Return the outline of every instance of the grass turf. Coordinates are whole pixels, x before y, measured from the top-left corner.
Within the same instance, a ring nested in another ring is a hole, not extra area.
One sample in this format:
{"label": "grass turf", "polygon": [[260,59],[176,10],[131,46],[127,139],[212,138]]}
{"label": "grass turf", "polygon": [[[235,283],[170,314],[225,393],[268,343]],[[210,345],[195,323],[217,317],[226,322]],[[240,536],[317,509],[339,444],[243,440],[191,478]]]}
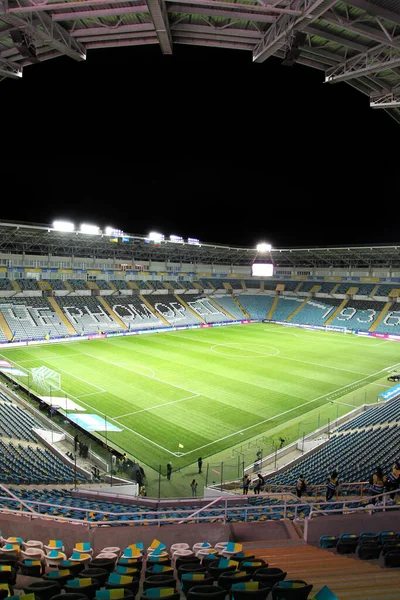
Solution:
{"label": "grass turf", "polygon": [[[227,449],[243,447],[246,441],[278,430],[296,440],[296,435],[315,429],[321,418],[332,418],[332,403],[336,404],[336,416],[365,401],[376,401],[377,394],[386,387],[386,370],[396,368],[400,359],[396,342],[339,333],[303,330],[262,323],[243,326],[229,326],[28,347],[3,349],[1,356],[26,370],[44,365],[60,373],[62,390],[89,413],[98,414],[120,428],[120,432],[107,432],[107,440],[141,462],[157,470],[171,459],[175,470],[197,462],[198,457],[221,457]],[[52,390],[52,396],[64,395],[59,391]],[[105,432],[96,434],[105,439]]]}

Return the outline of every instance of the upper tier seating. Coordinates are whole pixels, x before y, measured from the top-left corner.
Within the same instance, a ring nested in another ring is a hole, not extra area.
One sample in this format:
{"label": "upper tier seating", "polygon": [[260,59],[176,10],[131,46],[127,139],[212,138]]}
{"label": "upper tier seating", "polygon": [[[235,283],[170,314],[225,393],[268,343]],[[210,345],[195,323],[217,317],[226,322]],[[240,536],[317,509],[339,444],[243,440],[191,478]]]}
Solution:
{"label": "upper tier seating", "polygon": [[86,280],[82,279],[68,279],[68,282],[74,291],[84,290],[88,290],[88,288],[86,284]]}
{"label": "upper tier seating", "polygon": [[[60,483],[73,483],[75,476],[74,469],[64,463],[53,453],[47,449],[42,449],[38,447],[24,446],[20,444],[16,445],[11,442],[7,444],[0,439],[0,482],[15,484],[34,484],[38,485],[51,483],[55,484]],[[81,474],[78,479],[82,482],[86,480]]]}
{"label": "upper tier seating", "polygon": [[295,310],[300,306],[304,299],[302,298],[296,298],[284,296],[280,296],[277,304],[275,307],[272,317],[272,319],[279,321],[285,321],[289,316]]}
{"label": "upper tier seating", "polygon": [[32,433],[32,429],[41,427],[43,426],[26,411],[18,405],[7,402],[8,403],[1,403],[2,397],[0,400],[0,436],[4,437],[15,438],[28,441],[36,441],[36,437]]}
{"label": "upper tier seating", "polygon": [[215,301],[231,315],[234,319],[241,320],[246,318],[246,317],[239,307],[230,295],[222,296],[214,299]]}
{"label": "upper tier seating", "polygon": [[266,319],[268,315],[274,300],[274,296],[262,295],[258,295],[242,294],[240,297],[240,302],[243,307],[252,319]]}
{"label": "upper tier seating", "polygon": [[376,328],[376,331],[380,333],[385,333],[395,335],[400,335],[400,305],[396,303],[392,305],[391,309],[387,312]]}
{"label": "upper tier seating", "polygon": [[9,279],[0,279],[0,291],[12,291],[13,289],[11,282]]}
{"label": "upper tier seating", "polygon": [[42,281],[49,284],[52,290],[63,290],[65,291],[67,289],[65,285],[63,280],[57,279],[42,279]]}
{"label": "upper tier seating", "polygon": [[112,289],[108,282],[109,281],[107,281],[103,279],[97,279],[95,283],[96,283],[99,289],[104,290],[110,290]]}
{"label": "upper tier seating", "polygon": [[153,313],[138,295],[121,296],[119,295],[108,299],[109,306],[113,311],[126,325],[130,330],[141,329],[145,329],[161,327],[165,326],[163,322]]}
{"label": "upper tier seating", "polygon": [[376,284],[365,283],[348,281],[340,284],[338,288],[335,290],[335,294],[347,294],[349,289],[353,288],[357,288],[356,295],[360,295],[369,296]]}
{"label": "upper tier seating", "polygon": [[22,278],[16,280],[22,291],[29,291],[29,290],[33,291],[37,291],[40,289],[39,287],[36,279],[26,279]]}
{"label": "upper tier seating", "polygon": [[204,278],[199,281],[205,290],[214,289],[225,290],[223,283],[227,280],[223,279],[213,278],[209,279]]}
{"label": "upper tier seating", "polygon": [[[192,324],[198,324],[202,321],[195,314],[180,302],[174,294],[167,294],[160,296],[147,296],[146,298],[156,311],[164,317],[169,324],[174,326]],[[190,306],[192,301],[187,301]]]}
{"label": "upper tier seating", "polygon": [[116,279],[112,280],[112,282],[116,287],[119,290],[125,290],[130,289],[130,288],[126,280],[119,279]]}
{"label": "upper tier seating", "polygon": [[296,291],[298,287],[302,282],[290,280],[276,280],[273,282],[275,286],[274,290],[278,284],[283,284],[284,286],[284,291]]}
{"label": "upper tier seating", "polygon": [[304,281],[300,290],[302,293],[306,292],[310,292],[314,287],[319,288],[316,294],[330,294],[334,287],[335,287],[336,283],[332,282],[316,281]]}
{"label": "upper tier seating", "polygon": [[303,458],[296,464],[296,468],[268,479],[268,483],[295,485],[299,473],[303,473],[309,484],[320,484],[326,481],[327,475],[335,466],[339,465],[339,477],[342,482],[366,481],[379,464],[382,468],[384,473],[389,471],[394,461],[398,459],[398,449],[400,442],[400,429],[396,426],[400,415],[400,398],[369,410],[338,429],[331,437],[328,443],[310,455]]}
{"label": "upper tier seating", "polygon": [[[172,280],[165,280],[164,283],[167,284],[167,287],[170,286],[175,290],[187,289],[187,282],[183,282]],[[163,288],[164,289],[165,289],[164,285]]]}
{"label": "upper tier seating", "polygon": [[400,283],[398,284],[380,284],[375,296],[389,296],[390,292],[394,289],[399,289],[400,287]]}
{"label": "upper tier seating", "polygon": [[233,320],[209,299],[205,297],[201,297],[192,300],[187,298],[186,303],[203,319],[208,323],[223,322]]}
{"label": "upper tier seating", "polygon": [[252,290],[257,290],[259,291],[261,287],[261,281],[257,279],[253,279],[247,280],[247,278],[244,282],[247,289]]}
{"label": "upper tier seating", "polygon": [[324,326],[326,322],[340,304],[342,300],[338,299],[310,298],[306,304],[295,314],[291,320],[292,323],[313,325],[320,326]]}
{"label": "upper tier seating", "polygon": [[121,326],[112,317],[106,310],[106,309],[95,297],[87,296],[82,297],[78,296],[68,296],[64,297],[58,297],[57,301],[63,312],[74,328],[79,333],[83,332],[88,333],[96,333],[99,331],[116,331],[121,330]]}
{"label": "upper tier seating", "polygon": [[229,279],[228,282],[231,286],[233,290],[241,290],[243,289],[242,285],[242,281],[239,279]]}
{"label": "upper tier seating", "polygon": [[388,402],[384,402],[367,410],[341,426],[336,430],[339,432],[354,430],[358,428],[381,424],[397,422],[400,416],[400,398],[396,398]]}
{"label": "upper tier seating", "polygon": [[55,337],[69,335],[67,328],[47,300],[47,299],[39,297],[15,298],[0,298],[0,311],[3,315],[11,331],[15,336],[15,340],[26,339],[42,339],[47,335]]}
{"label": "upper tier seating", "polygon": [[[331,326],[345,327],[356,330],[368,331],[384,307],[385,303],[374,301],[350,299],[345,306],[330,324]],[[397,332],[400,333],[400,325],[399,327]]]}

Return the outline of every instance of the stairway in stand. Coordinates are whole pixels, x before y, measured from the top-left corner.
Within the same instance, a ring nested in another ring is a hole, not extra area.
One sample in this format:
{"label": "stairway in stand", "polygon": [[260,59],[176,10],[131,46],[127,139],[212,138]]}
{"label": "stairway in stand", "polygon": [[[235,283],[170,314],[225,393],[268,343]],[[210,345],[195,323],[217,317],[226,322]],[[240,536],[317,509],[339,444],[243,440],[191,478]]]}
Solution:
{"label": "stairway in stand", "polygon": [[312,583],[314,587],[310,595],[311,597],[326,585],[336,594],[339,600],[400,600],[399,578],[400,574],[400,568],[386,568],[381,566],[381,560],[359,560],[355,554],[341,555],[332,550],[321,549],[304,543],[281,544],[261,547],[261,542],[248,542],[243,544],[243,549],[265,560],[269,567],[278,567],[287,572],[286,579],[302,579],[308,583]]}

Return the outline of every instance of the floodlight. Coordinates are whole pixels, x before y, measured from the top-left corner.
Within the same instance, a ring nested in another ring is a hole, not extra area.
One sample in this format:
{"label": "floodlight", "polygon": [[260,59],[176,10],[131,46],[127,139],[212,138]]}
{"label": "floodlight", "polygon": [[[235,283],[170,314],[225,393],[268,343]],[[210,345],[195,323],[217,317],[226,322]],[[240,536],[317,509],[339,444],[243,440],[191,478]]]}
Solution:
{"label": "floodlight", "polygon": [[164,239],[164,234],[159,233],[155,232],[150,232],[148,236],[148,239],[155,242],[163,241]]}
{"label": "floodlight", "polygon": [[260,243],[258,244],[257,244],[256,248],[258,252],[263,253],[270,252],[272,248],[271,244],[264,243]]}
{"label": "floodlight", "polygon": [[170,235],[170,242],[177,243],[184,243],[183,237],[175,235]]}
{"label": "floodlight", "polygon": [[121,230],[110,226],[107,226],[105,229],[105,234],[108,236],[118,237],[122,237],[124,234],[125,233]]}
{"label": "floodlight", "polygon": [[198,239],[196,238],[188,238],[187,241],[188,244],[195,245],[200,245],[200,243]]}
{"label": "floodlight", "polygon": [[71,222],[57,220],[53,222],[53,228],[58,231],[72,232],[75,228],[74,224]]}
{"label": "floodlight", "polygon": [[94,225],[85,224],[81,224],[80,227],[80,231],[81,233],[90,234],[99,234],[99,227]]}

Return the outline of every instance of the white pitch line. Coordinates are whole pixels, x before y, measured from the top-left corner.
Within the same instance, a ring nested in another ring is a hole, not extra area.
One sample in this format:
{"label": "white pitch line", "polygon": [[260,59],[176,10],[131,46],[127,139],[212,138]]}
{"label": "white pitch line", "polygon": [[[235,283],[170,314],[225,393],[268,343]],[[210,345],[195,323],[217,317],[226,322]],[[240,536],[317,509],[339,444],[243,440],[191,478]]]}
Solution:
{"label": "white pitch line", "polygon": [[[79,353],[75,353],[73,354],[59,355],[55,356],[39,358],[32,359],[28,359],[20,360],[19,363],[22,364],[27,362],[38,361],[42,361],[40,360],[46,361],[58,359],[62,359],[70,357],[75,357],[75,358],[79,356]],[[34,347],[38,347],[38,346],[34,346]],[[40,346],[41,347],[43,348],[43,346]]]}
{"label": "white pitch line", "polygon": [[199,395],[198,393],[193,391],[194,390],[189,390],[180,386],[160,379],[156,377],[147,375],[143,373],[138,373],[138,372],[127,367],[122,366],[118,363],[114,363],[107,360],[91,354],[84,352],[85,355],[90,356],[100,361],[105,362],[110,365],[111,365],[136,373],[141,376],[146,377],[172,387],[182,390],[191,394]]}
{"label": "white pitch line", "polygon": [[89,396],[94,395],[100,394],[104,392],[97,391],[99,392],[97,392],[89,393],[78,396],[77,397],[78,399]]}
{"label": "white pitch line", "polygon": [[[116,422],[118,426],[122,427],[122,428],[131,432],[141,438],[145,440],[149,443],[159,448],[172,456],[176,456],[176,453],[169,450],[165,448],[159,444],[136,431],[131,428],[117,422]],[[70,393],[68,393],[69,397],[76,400],[90,409],[94,410],[98,413],[98,411],[92,406],[83,401],[79,401],[79,399]],[[186,390],[180,387],[173,384],[167,384],[182,390],[187,391],[193,394],[190,390]],[[93,357],[99,360],[102,360],[95,356],[87,353],[82,353]],[[115,420],[111,417],[107,415],[107,419],[112,422]],[[5,356],[0,353],[0,354],[5,360],[9,360]],[[145,375],[138,373],[148,378],[153,379],[152,377]],[[89,385],[93,385],[84,380],[81,380],[85,383]],[[14,360],[13,363],[19,366],[19,363]],[[127,370],[131,370],[125,367],[121,367]],[[102,362],[109,362],[104,360]],[[116,364],[114,363],[107,363],[110,364]],[[167,383],[166,381],[161,383]],[[97,385],[93,387],[98,387]],[[160,381],[162,380],[157,380]],[[103,388],[98,388],[101,389]]]}
{"label": "white pitch line", "polygon": [[351,404],[344,402],[333,400],[332,402],[336,404],[339,404],[347,406],[354,408],[355,408],[355,406]]}
{"label": "white pitch line", "polygon": [[[372,340],[376,343],[361,343],[354,341],[348,341],[343,339],[339,339],[339,335],[353,335],[351,334],[344,334],[340,332],[325,332],[322,330],[315,330],[307,329],[302,331],[304,332],[306,331],[310,334],[324,334],[324,338],[329,335],[331,339],[330,341],[334,341],[346,344],[350,344],[356,346],[373,346],[373,347],[382,345],[393,341],[388,339],[386,340],[380,340],[382,339],[368,337],[372,342]],[[309,339],[306,333],[301,334],[297,334],[291,331],[286,330],[286,326],[284,330],[280,332],[276,330],[272,331],[267,328],[264,328],[264,332],[265,331],[272,335],[276,334],[279,335],[291,335],[298,338],[303,339]]]}
{"label": "white pitch line", "polygon": [[115,420],[117,420],[127,416],[135,415],[136,414],[147,411],[151,411],[151,410],[169,405],[181,402],[192,398],[196,398],[200,396],[200,394],[197,394],[190,396],[179,399],[169,402],[142,409],[114,417]]}
{"label": "white pitch line", "polygon": [[[256,350],[250,350],[256,355],[249,358],[254,358],[258,353],[260,356],[260,358],[276,358],[290,361],[299,362],[303,364],[337,370],[343,372],[353,373],[354,374],[367,376],[367,373],[355,371],[338,367],[306,361],[299,359],[291,358],[280,355],[278,350],[278,354],[262,354]],[[230,348],[229,344],[214,344],[210,349],[211,351],[220,356],[236,358],[231,355],[227,354],[226,355],[215,353],[214,347],[221,346]],[[245,344],[244,342],[244,347],[240,348],[246,351]],[[275,348],[272,346],[265,346],[268,348]],[[234,350],[238,348],[233,347]]]}
{"label": "white pitch line", "polygon": [[67,374],[67,375],[78,379],[91,387],[95,387],[96,388],[102,392],[106,392],[108,391],[103,388],[94,384],[90,383],[86,380],[81,378],[80,377],[73,374],[68,371],[65,370],[58,367],[57,370]]}
{"label": "white pitch line", "polygon": [[185,456],[198,451],[212,445],[229,438],[247,431],[253,429],[258,426],[278,418],[296,410],[303,407],[327,397],[332,397],[332,395],[351,386],[353,386],[375,375],[382,373],[386,369],[383,369],[372,374],[357,381],[337,389],[333,392],[330,392],[287,410],[275,415],[274,416],[264,420],[245,428],[201,446],[193,450],[183,453]]}

